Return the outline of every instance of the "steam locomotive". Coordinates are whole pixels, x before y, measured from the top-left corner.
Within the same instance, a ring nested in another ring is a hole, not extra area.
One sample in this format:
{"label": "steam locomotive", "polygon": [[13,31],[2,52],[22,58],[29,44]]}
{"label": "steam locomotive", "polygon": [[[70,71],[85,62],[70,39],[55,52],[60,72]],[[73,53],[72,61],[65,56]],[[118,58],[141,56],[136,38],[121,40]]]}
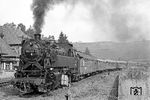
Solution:
{"label": "steam locomotive", "polygon": [[[102,70],[107,69],[103,68],[103,64],[93,56],[87,55],[83,53],[76,50],[71,43],[67,42],[65,43],[61,43],[54,41],[50,41],[42,40],[40,34],[35,34],[34,37],[36,38],[32,39],[26,39],[22,41],[22,46],[20,58],[19,66],[16,71],[15,76],[15,78],[12,83],[14,87],[18,89],[23,93],[27,93],[35,91],[47,92],[55,89],[61,86],[68,86],[69,83],[74,81],[78,81],[84,77],[93,74],[97,73]],[[106,68],[111,69],[116,68],[116,64],[115,66],[110,66]]]}

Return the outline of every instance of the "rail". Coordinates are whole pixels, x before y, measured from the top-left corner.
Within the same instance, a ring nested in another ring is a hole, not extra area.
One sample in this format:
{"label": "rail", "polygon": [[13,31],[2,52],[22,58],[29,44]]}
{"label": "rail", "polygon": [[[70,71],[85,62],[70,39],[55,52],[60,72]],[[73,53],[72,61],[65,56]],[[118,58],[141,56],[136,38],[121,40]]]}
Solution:
{"label": "rail", "polygon": [[0,87],[2,87],[7,86],[11,84],[11,81],[6,81],[8,82],[0,82]]}
{"label": "rail", "polygon": [[14,80],[14,77],[10,77],[8,78],[0,78],[0,87],[7,86],[11,84],[12,80],[13,78]]}

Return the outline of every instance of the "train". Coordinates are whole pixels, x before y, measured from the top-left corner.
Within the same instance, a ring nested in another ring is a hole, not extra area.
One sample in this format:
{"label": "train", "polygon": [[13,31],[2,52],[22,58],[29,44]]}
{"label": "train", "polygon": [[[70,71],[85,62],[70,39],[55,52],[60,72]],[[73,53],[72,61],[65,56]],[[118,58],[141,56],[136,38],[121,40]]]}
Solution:
{"label": "train", "polygon": [[37,91],[44,92],[52,91],[53,90],[63,86],[67,86],[72,82],[78,81],[84,78],[85,77],[99,73],[104,70],[108,70],[119,69],[118,65],[114,64],[114,66],[110,66],[108,63],[108,66],[104,66],[104,63],[99,60],[95,57],[91,55],[88,55],[75,49],[71,43],[69,42],[58,42],[54,40],[49,41],[41,39],[41,34],[34,34],[34,39],[24,39],[22,42],[21,54],[20,57],[19,66],[16,71],[14,75],[15,77],[12,82],[13,86],[18,89],[21,93],[28,93]]}

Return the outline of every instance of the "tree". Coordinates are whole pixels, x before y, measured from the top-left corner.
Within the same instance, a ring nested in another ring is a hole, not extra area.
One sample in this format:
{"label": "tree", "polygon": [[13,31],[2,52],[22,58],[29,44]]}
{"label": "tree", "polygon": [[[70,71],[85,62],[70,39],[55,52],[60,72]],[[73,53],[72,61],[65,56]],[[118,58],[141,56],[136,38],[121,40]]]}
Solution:
{"label": "tree", "polygon": [[62,31],[59,36],[58,42],[61,43],[68,43],[68,40],[66,35],[65,34],[64,35]]}
{"label": "tree", "polygon": [[24,24],[20,23],[21,24],[18,24],[17,28],[21,30],[22,32],[26,33],[26,26]]}
{"label": "tree", "polygon": [[86,53],[84,54],[91,55],[89,50],[88,47],[86,47],[85,52]]}
{"label": "tree", "polygon": [[0,36],[1,39],[2,37],[3,39],[4,35],[1,31]]}
{"label": "tree", "polygon": [[34,38],[34,30],[31,26],[26,30],[26,34],[32,38]]}
{"label": "tree", "polygon": [[55,40],[55,39],[53,35],[49,35],[48,40]]}
{"label": "tree", "polygon": [[51,35],[47,36],[49,37],[44,37],[44,35],[42,35],[42,39],[45,40],[53,40],[54,42],[55,38],[53,35]]}
{"label": "tree", "polygon": [[30,26],[26,31],[26,26],[24,24],[20,23],[21,24],[18,24],[17,28],[19,29],[27,35],[32,38],[34,38],[34,29]]}
{"label": "tree", "polygon": [[0,38],[3,38],[4,36],[2,26],[0,26]]}
{"label": "tree", "polygon": [[16,23],[15,25],[12,21],[12,23],[5,23],[3,26],[5,27],[16,28]]}

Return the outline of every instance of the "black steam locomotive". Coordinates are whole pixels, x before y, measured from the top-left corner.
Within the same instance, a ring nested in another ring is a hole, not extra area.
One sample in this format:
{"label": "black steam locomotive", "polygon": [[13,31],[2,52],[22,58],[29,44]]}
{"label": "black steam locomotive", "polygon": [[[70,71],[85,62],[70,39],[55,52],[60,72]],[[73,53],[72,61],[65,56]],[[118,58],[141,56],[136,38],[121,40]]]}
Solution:
{"label": "black steam locomotive", "polygon": [[22,46],[20,59],[19,66],[16,71],[15,75],[15,79],[13,81],[13,86],[20,90],[21,92],[26,93],[32,92],[35,91],[39,91],[46,92],[54,89],[59,87],[60,86],[68,86],[69,83],[73,81],[77,81],[88,75],[97,73],[102,70],[116,68],[116,66],[102,67],[105,66],[105,65],[94,57],[89,55],[87,55],[74,49],[72,44],[68,42],[60,43],[61,42],[41,40],[41,35],[39,34],[35,34],[35,39],[26,39],[22,41]]}
{"label": "black steam locomotive", "polygon": [[[57,43],[54,41],[49,41],[41,40],[41,35],[39,34],[35,34],[35,39],[27,39],[22,42],[22,46],[20,59],[19,66],[15,74],[15,78],[13,82],[14,87],[18,88],[21,92],[25,92],[26,93],[31,92],[36,90],[41,91],[47,91],[52,90],[60,86],[66,85],[73,80],[78,72],[78,61],[79,61],[75,51],[73,48],[73,45],[68,42],[66,43]],[[72,80],[71,78],[72,76]]]}

